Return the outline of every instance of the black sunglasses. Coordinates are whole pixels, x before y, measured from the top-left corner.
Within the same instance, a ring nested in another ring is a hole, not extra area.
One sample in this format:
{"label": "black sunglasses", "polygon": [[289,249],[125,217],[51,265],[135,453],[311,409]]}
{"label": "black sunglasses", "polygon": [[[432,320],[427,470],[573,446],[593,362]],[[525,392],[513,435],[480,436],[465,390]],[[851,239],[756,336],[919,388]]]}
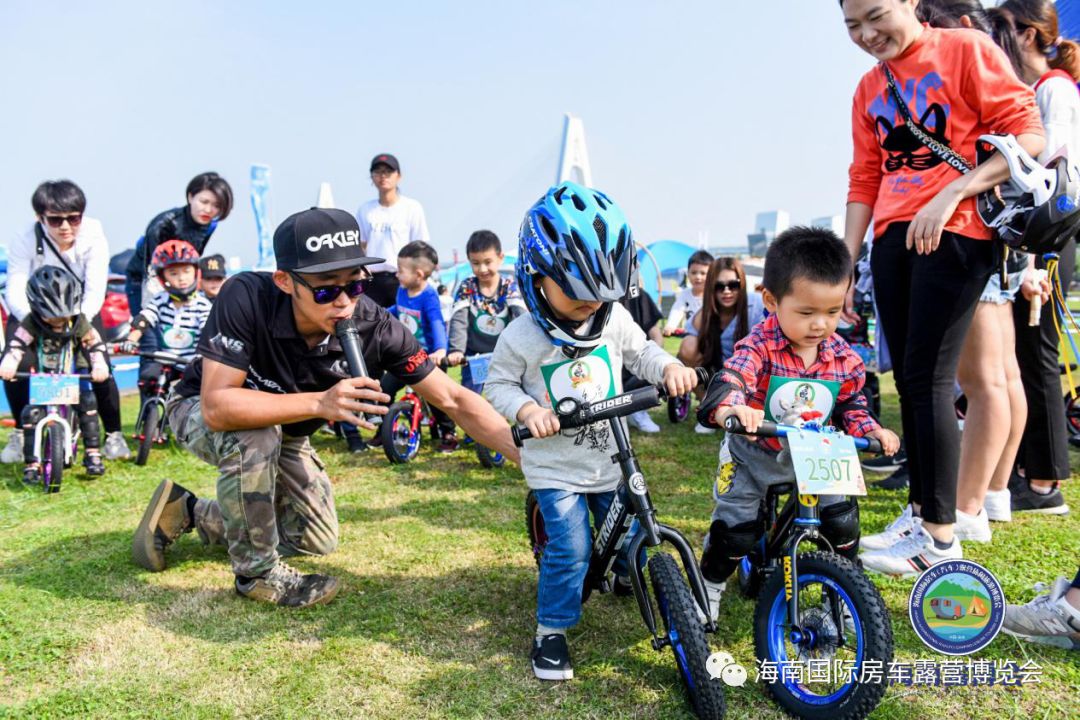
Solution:
{"label": "black sunglasses", "polygon": [[66,220],[72,228],[80,225],[82,221],[82,213],[75,213],[66,215],[43,215],[44,219],[49,226],[53,228],[60,228]]}
{"label": "black sunglasses", "polygon": [[351,299],[355,299],[366,292],[369,278],[365,277],[351,281],[343,285],[313,286],[295,272],[290,272],[291,276],[299,283],[311,291],[315,304],[328,304],[336,300],[343,292]]}
{"label": "black sunglasses", "polygon": [[741,283],[738,279],[725,282],[715,282],[715,290],[720,291],[725,291],[737,292],[741,287]]}

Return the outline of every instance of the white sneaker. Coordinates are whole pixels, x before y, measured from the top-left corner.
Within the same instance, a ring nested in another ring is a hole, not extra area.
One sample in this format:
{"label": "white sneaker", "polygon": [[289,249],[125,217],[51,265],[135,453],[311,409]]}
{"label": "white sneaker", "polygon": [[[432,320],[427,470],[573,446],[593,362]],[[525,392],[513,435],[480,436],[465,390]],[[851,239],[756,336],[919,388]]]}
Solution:
{"label": "white sneaker", "polygon": [[898,518],[891,523],[880,533],[862,536],[859,544],[860,550],[875,551],[886,549],[911,533],[914,518],[912,506],[908,504]]}
{"label": "white sneaker", "polygon": [[972,515],[957,509],[954,531],[956,537],[962,540],[967,540],[979,542],[990,542],[992,538],[992,532],[990,528],[988,515],[983,509],[976,515]]}
{"label": "white sneaker", "polygon": [[[726,582],[716,583],[703,578],[705,588],[707,597],[710,616],[713,621],[717,620],[719,611],[719,607],[722,595],[726,588]],[[698,617],[702,624],[706,624],[707,620],[701,610],[695,603],[695,607],[697,611]]]}
{"label": "white sneaker", "polygon": [[651,418],[646,410],[641,410],[630,415],[627,419],[629,424],[634,427],[643,432],[651,434],[659,433],[662,429]]}
{"label": "white sneaker", "polygon": [[131,452],[121,431],[107,433],[103,448],[105,457],[110,460],[127,459],[131,457]]}
{"label": "white sneaker", "polygon": [[15,428],[9,437],[7,444],[0,454],[0,463],[9,464],[19,463],[23,462],[23,451],[24,437],[22,428]]}
{"label": "white sneaker", "polygon": [[1011,508],[1011,493],[1007,488],[1000,491],[988,491],[984,500],[984,510],[989,520],[997,522],[1011,522],[1012,517]]}
{"label": "white sneaker", "polygon": [[860,559],[864,567],[879,573],[903,577],[914,577],[934,565],[947,560],[963,558],[960,540],[954,537],[950,546],[943,550],[938,550],[930,533],[923,528],[921,518],[914,518],[911,533],[888,548],[863,554]]}
{"label": "white sneaker", "polygon": [[710,435],[715,433],[716,429],[707,427],[701,424],[702,423],[697,423],[694,428],[694,432],[698,434],[705,435]]}

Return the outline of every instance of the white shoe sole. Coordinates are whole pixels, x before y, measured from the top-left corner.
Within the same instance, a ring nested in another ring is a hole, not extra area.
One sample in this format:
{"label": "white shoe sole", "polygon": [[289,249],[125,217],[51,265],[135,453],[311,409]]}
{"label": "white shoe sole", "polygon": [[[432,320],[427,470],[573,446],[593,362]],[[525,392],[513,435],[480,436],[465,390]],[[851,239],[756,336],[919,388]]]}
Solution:
{"label": "white shoe sole", "polygon": [[1015,511],[1013,512],[1028,514],[1055,515],[1064,515],[1069,513],[1071,508],[1066,504],[1056,507],[1033,509],[1026,509]]}
{"label": "white shoe sole", "polygon": [[536,678],[541,680],[556,681],[573,679],[574,675],[572,668],[565,670],[557,670],[540,668],[533,664],[533,670]]}

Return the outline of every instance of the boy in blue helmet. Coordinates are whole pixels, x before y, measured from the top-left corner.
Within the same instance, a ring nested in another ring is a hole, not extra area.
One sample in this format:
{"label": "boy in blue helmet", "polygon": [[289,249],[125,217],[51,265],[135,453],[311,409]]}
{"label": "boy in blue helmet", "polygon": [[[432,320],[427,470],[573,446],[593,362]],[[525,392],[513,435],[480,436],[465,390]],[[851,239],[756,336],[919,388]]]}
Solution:
{"label": "boy in blue helmet", "polygon": [[[562,680],[574,677],[565,634],[580,619],[582,589],[591,550],[590,512],[594,522],[602,521],[620,479],[619,468],[610,461],[616,449],[606,421],[563,433],[552,405],[567,396],[590,402],[619,394],[623,366],[648,383],[662,383],[674,395],[691,391],[697,375],[648,339],[619,302],[626,293],[636,258],[630,227],[621,210],[603,193],[567,181],[550,189],[526,214],[519,235],[519,251],[516,269],[518,285],[529,311],[510,323],[497,340],[484,392],[497,411],[529,428],[534,438],[522,449],[522,470],[539,503],[549,540],[541,560],[537,605],[537,627],[532,654],[533,671],[539,679]],[[615,563],[616,592],[630,593],[624,556]]]}

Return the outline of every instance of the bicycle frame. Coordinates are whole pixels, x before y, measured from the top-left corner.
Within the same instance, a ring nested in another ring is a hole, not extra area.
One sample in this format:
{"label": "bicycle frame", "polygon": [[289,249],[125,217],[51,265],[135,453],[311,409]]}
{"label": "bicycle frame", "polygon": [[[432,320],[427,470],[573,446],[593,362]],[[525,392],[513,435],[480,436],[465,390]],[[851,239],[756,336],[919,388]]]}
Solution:
{"label": "bicycle frame", "polygon": [[[777,561],[781,562],[789,617],[791,623],[790,636],[793,644],[800,644],[808,639],[804,630],[798,626],[799,613],[798,596],[799,579],[798,568],[798,548],[801,543],[808,541],[829,552],[834,552],[832,545],[820,532],[821,524],[818,507],[818,495],[801,495],[794,483],[785,483],[768,488],[765,498],[767,531],[758,549],[747,556],[748,561],[753,565],[755,556],[760,556],[760,565],[766,573],[774,572]],[[790,432],[810,431],[820,432],[821,428],[811,422],[802,427],[763,422],[757,433],[764,436],[783,437]],[[852,438],[857,449],[866,450],[876,447],[865,438]],[[842,622],[841,609],[835,599],[832,605],[833,618],[839,627]],[[726,428],[730,433],[742,427],[732,415],[727,419]],[[790,494],[780,513],[776,511],[779,495]],[[838,640],[842,646],[845,640],[842,633]]]}

